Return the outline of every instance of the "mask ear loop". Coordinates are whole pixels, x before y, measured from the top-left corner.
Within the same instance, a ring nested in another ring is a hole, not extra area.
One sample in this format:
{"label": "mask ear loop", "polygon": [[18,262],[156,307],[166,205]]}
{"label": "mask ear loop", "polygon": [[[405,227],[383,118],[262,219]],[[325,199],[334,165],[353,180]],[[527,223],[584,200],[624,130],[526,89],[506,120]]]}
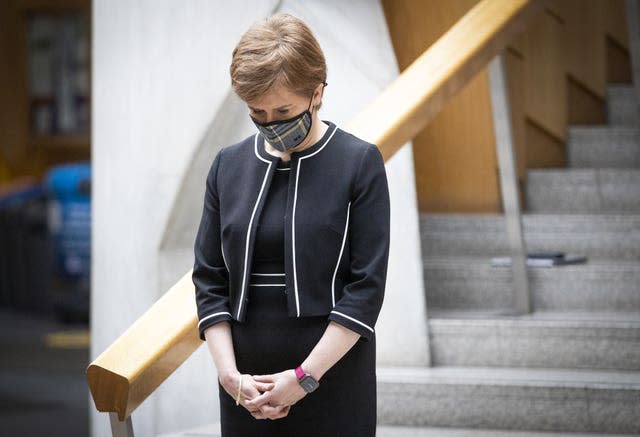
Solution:
{"label": "mask ear loop", "polygon": [[[313,100],[313,95],[312,95],[309,106],[308,105],[308,110],[311,114],[311,104]],[[329,85],[328,84],[327,82],[322,82],[323,89],[323,91],[325,87]]]}
{"label": "mask ear loop", "polygon": [[309,103],[307,110],[311,115],[312,110],[311,112],[311,108],[313,99],[313,94],[312,96]]}

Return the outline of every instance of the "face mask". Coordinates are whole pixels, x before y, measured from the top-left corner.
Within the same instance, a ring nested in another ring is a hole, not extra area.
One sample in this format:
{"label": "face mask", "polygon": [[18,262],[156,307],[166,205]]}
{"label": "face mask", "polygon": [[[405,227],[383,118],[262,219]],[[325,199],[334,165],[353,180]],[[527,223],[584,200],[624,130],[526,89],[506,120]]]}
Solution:
{"label": "face mask", "polygon": [[309,102],[309,108],[300,114],[292,118],[285,120],[275,121],[267,123],[261,123],[251,116],[251,118],[259,131],[272,146],[279,151],[284,152],[301,144],[308,135],[311,129],[312,121],[312,116],[310,111],[311,101]]}

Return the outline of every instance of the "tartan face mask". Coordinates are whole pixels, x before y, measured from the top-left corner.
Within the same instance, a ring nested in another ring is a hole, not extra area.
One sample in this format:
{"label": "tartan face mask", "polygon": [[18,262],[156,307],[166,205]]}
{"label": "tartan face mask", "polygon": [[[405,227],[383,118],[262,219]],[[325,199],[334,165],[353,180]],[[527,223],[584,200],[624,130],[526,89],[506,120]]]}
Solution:
{"label": "tartan face mask", "polygon": [[312,116],[310,111],[311,101],[309,102],[309,108],[300,114],[289,119],[270,122],[266,123],[262,123],[250,116],[259,131],[272,146],[279,151],[284,152],[301,144],[308,135],[311,129],[312,121]]}

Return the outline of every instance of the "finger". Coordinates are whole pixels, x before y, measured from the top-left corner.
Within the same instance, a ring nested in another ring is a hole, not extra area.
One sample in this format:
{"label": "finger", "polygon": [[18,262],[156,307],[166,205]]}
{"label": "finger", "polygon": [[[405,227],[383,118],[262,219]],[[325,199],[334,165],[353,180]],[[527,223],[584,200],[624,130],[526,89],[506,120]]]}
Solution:
{"label": "finger", "polygon": [[279,411],[278,413],[274,413],[268,416],[268,419],[271,420],[276,420],[281,418],[284,417]]}
{"label": "finger", "polygon": [[259,409],[250,409],[245,407],[250,414],[255,418],[258,419],[262,419],[266,418],[263,412]]}
{"label": "finger", "polygon": [[274,380],[273,375],[254,375],[253,378],[256,382],[272,383]]}
{"label": "finger", "polygon": [[254,385],[257,390],[262,393],[272,390],[275,386],[275,384],[271,383],[255,382]]}
{"label": "finger", "polygon": [[260,410],[262,414],[265,418],[272,418],[277,415],[280,411],[280,408],[269,405],[263,405],[260,409]]}
{"label": "finger", "polygon": [[271,391],[266,391],[260,395],[250,400],[244,402],[245,407],[252,410],[258,409],[262,409],[262,406],[268,403],[271,399]]}
{"label": "finger", "polygon": [[280,419],[285,417],[288,415],[289,411],[289,407],[287,406],[285,407],[283,407],[279,408],[279,411],[275,412],[274,413],[270,418],[272,420]]}
{"label": "finger", "polygon": [[280,414],[284,414],[283,415],[282,417],[286,416],[289,412],[291,407],[291,405],[285,405],[287,406],[282,406],[280,409]]}
{"label": "finger", "polygon": [[243,387],[242,393],[244,398],[247,399],[252,399],[261,394],[262,394],[253,384],[251,385],[247,385]]}

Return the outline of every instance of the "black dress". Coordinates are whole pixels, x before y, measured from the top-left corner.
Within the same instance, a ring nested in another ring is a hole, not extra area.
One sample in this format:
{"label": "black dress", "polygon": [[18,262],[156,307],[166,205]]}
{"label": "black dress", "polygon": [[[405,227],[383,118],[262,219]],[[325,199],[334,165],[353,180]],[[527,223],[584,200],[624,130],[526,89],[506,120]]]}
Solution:
{"label": "black dress", "polygon": [[[294,368],[301,364],[322,336],[328,324],[327,316],[294,318],[287,315],[284,274],[284,219],[290,163],[279,159],[276,172],[258,225],[251,273],[246,322],[231,321],[232,337],[238,370],[243,374],[271,374]],[[354,347],[323,376],[318,389],[293,405],[287,417],[275,420],[256,420],[244,407],[235,405],[235,400],[219,385],[222,437],[276,436],[281,437],[331,437],[335,436],[354,437],[369,437],[375,435],[376,409],[375,338],[370,341],[359,340]]]}

